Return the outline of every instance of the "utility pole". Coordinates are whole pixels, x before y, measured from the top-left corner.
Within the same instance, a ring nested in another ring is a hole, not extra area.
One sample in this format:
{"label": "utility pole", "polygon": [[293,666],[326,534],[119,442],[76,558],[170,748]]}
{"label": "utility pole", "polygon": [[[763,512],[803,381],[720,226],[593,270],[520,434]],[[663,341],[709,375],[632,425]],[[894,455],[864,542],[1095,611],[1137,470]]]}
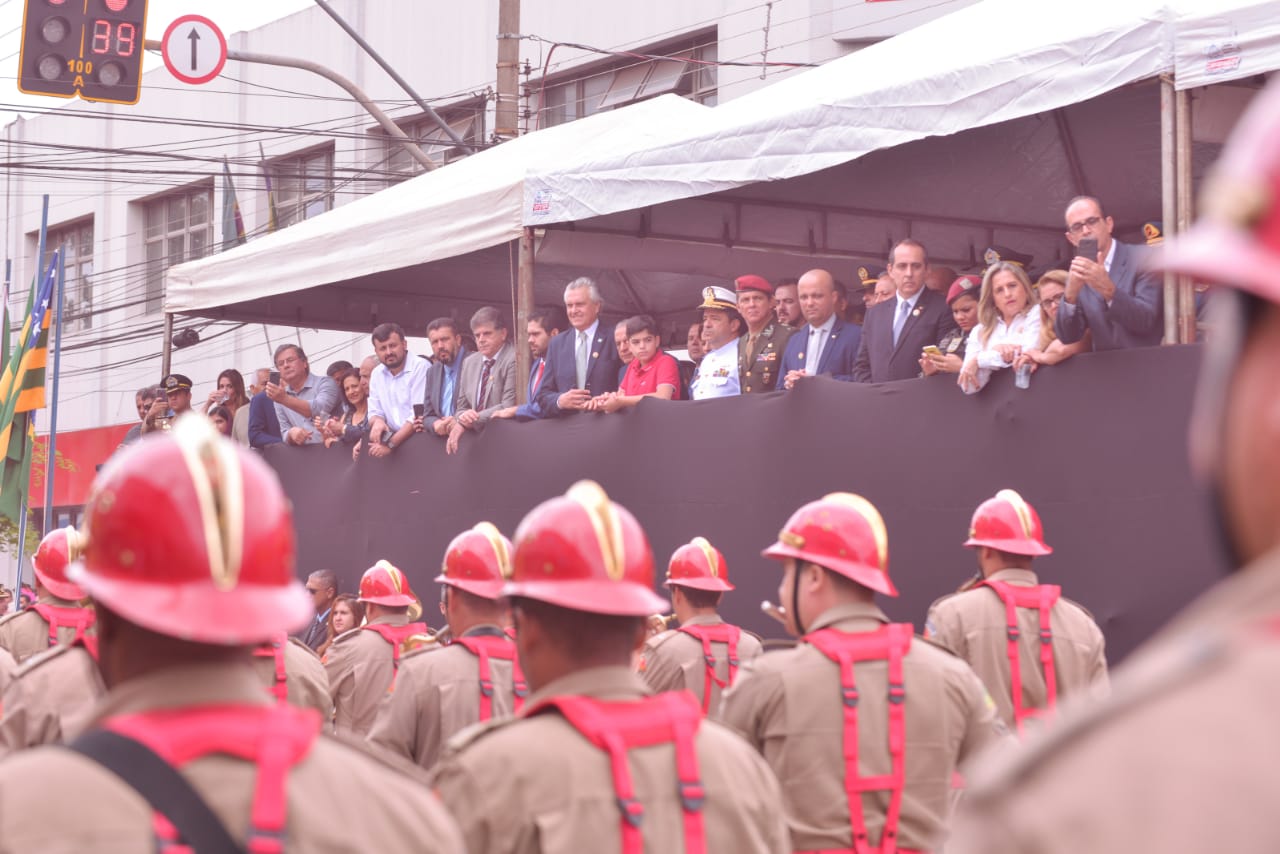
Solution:
{"label": "utility pole", "polygon": [[519,95],[518,77],[519,71],[520,22],[521,0],[499,0],[496,82],[495,135],[500,141],[517,137]]}

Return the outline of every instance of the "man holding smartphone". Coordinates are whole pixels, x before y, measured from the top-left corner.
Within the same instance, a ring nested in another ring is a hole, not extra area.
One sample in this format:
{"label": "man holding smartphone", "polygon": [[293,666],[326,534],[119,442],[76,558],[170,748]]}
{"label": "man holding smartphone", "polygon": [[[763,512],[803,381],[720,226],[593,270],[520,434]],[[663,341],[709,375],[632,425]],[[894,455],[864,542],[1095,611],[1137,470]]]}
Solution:
{"label": "man holding smartphone", "polygon": [[388,322],[379,325],[372,331],[372,341],[380,364],[373,369],[369,383],[368,416],[370,420],[369,455],[376,457],[386,456],[415,433],[416,406],[424,400],[429,365],[425,360],[409,354],[404,331],[398,323]]}
{"label": "man holding smartphone", "polygon": [[315,425],[314,418],[328,418],[338,406],[340,395],[336,384],[331,379],[310,372],[307,358],[299,345],[285,344],[276,348],[274,361],[279,376],[271,375],[264,391],[273,402],[283,441],[292,445],[317,444],[322,443],[322,433]]}
{"label": "man holding smartphone", "polygon": [[1074,344],[1082,338],[1087,330],[1092,330],[1095,351],[1159,345],[1162,337],[1162,288],[1158,275],[1142,269],[1139,248],[1112,240],[1113,218],[1104,215],[1099,200],[1088,196],[1080,196],[1071,200],[1066,209],[1067,239],[1076,249],[1063,301],[1055,320],[1055,333],[1064,344]]}

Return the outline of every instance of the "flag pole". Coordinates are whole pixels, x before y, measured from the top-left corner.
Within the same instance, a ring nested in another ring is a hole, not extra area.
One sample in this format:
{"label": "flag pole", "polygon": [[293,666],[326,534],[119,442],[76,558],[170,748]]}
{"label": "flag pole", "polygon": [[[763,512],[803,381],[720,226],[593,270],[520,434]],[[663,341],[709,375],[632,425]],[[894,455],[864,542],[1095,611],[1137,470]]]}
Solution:
{"label": "flag pole", "polygon": [[[17,562],[15,585],[15,601],[17,605],[14,611],[21,610],[21,593],[23,573],[23,565],[25,553],[25,542],[28,522],[29,510],[27,498],[24,496],[21,506],[18,541]],[[34,430],[36,412],[25,413],[30,419],[30,427],[24,426],[24,430]]]}
{"label": "flag pole", "polygon": [[[26,533],[29,511],[29,505],[26,495],[29,491],[29,483],[24,485],[24,496],[19,524],[19,538],[15,597],[20,608],[21,602],[21,587]],[[37,285],[43,279],[44,270],[49,204],[49,194],[44,194],[42,198],[42,212],[38,243],[36,278]],[[35,423],[35,411],[27,413],[29,421],[23,425],[25,430],[33,430]],[[45,516],[49,516],[49,508],[45,507]]]}
{"label": "flag pole", "polygon": [[65,289],[64,284],[65,262],[65,243],[57,251],[57,272],[54,353],[50,430],[48,434],[45,479],[45,497],[44,501],[45,513],[43,534],[48,534],[52,527],[53,509],[54,479],[56,468],[56,441],[59,394],[60,353]]}

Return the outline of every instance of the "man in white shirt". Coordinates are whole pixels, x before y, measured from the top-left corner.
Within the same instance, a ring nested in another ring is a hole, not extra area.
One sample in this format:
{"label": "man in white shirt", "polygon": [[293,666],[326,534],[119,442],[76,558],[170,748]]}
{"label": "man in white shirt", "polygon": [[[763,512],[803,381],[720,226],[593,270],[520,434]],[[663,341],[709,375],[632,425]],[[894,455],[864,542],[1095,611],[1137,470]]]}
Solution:
{"label": "man in white shirt", "polygon": [[415,417],[414,406],[424,401],[427,375],[429,365],[425,360],[408,354],[405,336],[402,328],[396,323],[389,322],[378,325],[372,333],[373,344],[380,363],[371,373],[368,407],[370,425],[369,454],[375,457],[385,457],[415,432]]}
{"label": "man in white shirt", "polygon": [[745,330],[745,323],[737,310],[737,294],[733,291],[719,286],[709,286],[703,289],[703,301],[701,305],[703,336],[707,351],[690,385],[690,397],[696,400],[739,395],[741,391],[738,356],[738,338]]}

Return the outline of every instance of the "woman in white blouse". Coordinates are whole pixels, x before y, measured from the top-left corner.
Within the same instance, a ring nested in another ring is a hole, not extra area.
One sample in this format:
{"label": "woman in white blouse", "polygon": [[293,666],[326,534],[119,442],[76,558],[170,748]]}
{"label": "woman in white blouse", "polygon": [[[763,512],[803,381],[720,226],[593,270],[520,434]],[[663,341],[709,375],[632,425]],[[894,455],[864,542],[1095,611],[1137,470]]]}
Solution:
{"label": "woman in white blouse", "polygon": [[985,386],[994,370],[1010,367],[1023,351],[1035,349],[1039,342],[1041,323],[1040,313],[1033,296],[1030,280],[1021,266],[1007,262],[998,262],[987,269],[984,277],[978,311],[979,324],[972,329],[966,348],[965,361],[958,378],[958,384],[966,394],[973,394]]}

